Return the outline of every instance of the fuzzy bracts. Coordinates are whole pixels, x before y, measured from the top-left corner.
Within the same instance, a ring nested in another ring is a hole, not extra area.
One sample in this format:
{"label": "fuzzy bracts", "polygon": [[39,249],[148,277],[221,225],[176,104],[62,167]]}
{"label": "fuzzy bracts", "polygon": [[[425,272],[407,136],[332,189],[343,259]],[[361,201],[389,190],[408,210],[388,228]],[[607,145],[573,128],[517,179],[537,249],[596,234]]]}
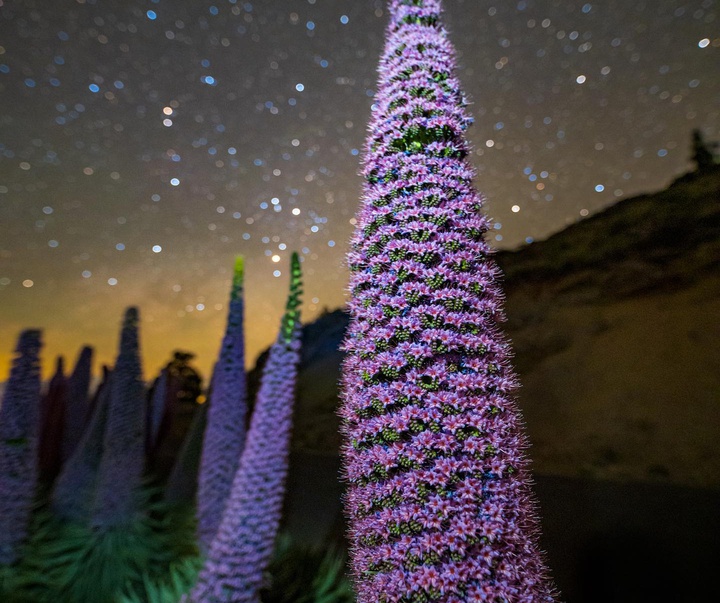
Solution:
{"label": "fuzzy bracts", "polygon": [[138,333],[138,308],[127,308],[123,321],[119,351],[110,385],[110,397],[103,446],[103,454],[99,469],[97,486],[91,522],[93,527],[101,530],[125,524],[132,520],[137,510],[137,492],[141,484],[145,461],[145,398],[139,350]]}
{"label": "fuzzy bracts", "polygon": [[226,330],[213,375],[213,385],[210,399],[202,453],[198,487],[198,539],[201,550],[206,552],[217,532],[245,443],[247,400],[244,343],[244,302],[243,293],[244,265],[242,256],[236,259]]}
{"label": "fuzzy bracts", "polygon": [[192,603],[257,603],[263,580],[263,573],[269,564],[281,515],[287,469],[295,385],[300,354],[299,298],[300,294],[300,267],[297,255],[293,254],[290,295],[278,338],[271,348],[260,386],[246,444],[219,529],[191,597]]}
{"label": "fuzzy bracts", "polygon": [[38,330],[28,330],[21,333],[17,344],[15,357],[0,408],[0,567],[10,565],[17,560],[20,546],[26,538],[37,482],[37,460],[40,402],[40,375],[39,354],[41,346],[41,336]]}
{"label": "fuzzy bracts", "polygon": [[381,64],[377,99],[365,159],[366,187],[349,258],[352,321],[345,344],[342,417],[346,441],[343,452],[349,487],[345,505],[351,522],[352,563],[359,603],[438,602],[549,603],[554,593],[537,547],[537,522],[529,488],[528,464],[522,452],[526,445],[514,396],[516,380],[508,361],[511,350],[496,326],[503,317],[497,271],[484,238],[489,223],[480,213],[482,198],[474,191],[463,133],[469,122],[454,71],[454,52],[440,23],[440,0],[392,0],[387,42]]}

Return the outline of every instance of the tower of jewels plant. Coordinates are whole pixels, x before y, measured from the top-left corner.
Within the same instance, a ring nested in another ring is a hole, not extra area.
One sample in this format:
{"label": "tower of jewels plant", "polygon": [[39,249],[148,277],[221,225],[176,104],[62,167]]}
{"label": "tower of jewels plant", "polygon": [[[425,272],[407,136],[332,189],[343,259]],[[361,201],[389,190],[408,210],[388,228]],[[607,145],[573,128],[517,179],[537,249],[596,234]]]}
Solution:
{"label": "tower of jewels plant", "polygon": [[123,320],[118,355],[109,388],[110,397],[103,446],[102,458],[99,466],[96,491],[91,522],[94,528],[105,529],[130,523],[137,511],[137,497],[142,481],[145,458],[145,397],[139,348],[139,314],[137,308],[131,307],[126,310]]}
{"label": "tower of jewels plant", "polygon": [[343,455],[349,487],[345,505],[351,522],[352,564],[359,603],[469,602],[536,603],[554,601],[554,592],[537,545],[538,526],[529,485],[529,467],[524,455],[526,443],[514,395],[517,383],[509,362],[510,347],[496,326],[503,318],[498,272],[484,238],[489,222],[481,213],[482,197],[474,190],[464,134],[470,122],[454,71],[454,52],[441,23],[441,0],[391,0],[386,45],[380,65],[378,92],[364,162],[365,189],[349,259],[352,322],[345,342],[342,415],[345,440]]}
{"label": "tower of jewels plant", "polygon": [[35,329],[22,332],[17,343],[16,354],[0,407],[0,568],[13,564],[18,558],[20,548],[26,538],[37,484],[37,460],[40,405],[40,369],[39,354],[41,346],[41,333]]}
{"label": "tower of jewels plant", "polygon": [[88,424],[72,453],[65,463],[54,485],[51,501],[52,512],[64,521],[71,522],[77,525],[85,525],[90,519],[98,473],[103,453],[103,448],[110,397],[112,374],[108,373],[104,382],[100,384],[96,396],[97,400]]}
{"label": "tower of jewels plant", "polygon": [[62,463],[61,451],[64,429],[64,419],[68,398],[69,381],[64,372],[64,358],[60,355],[56,361],[56,369],[55,373],[48,383],[47,390],[41,400],[41,409],[38,458],[39,476],[40,483],[51,484],[59,473]]}
{"label": "tower of jewels plant", "polygon": [[244,263],[242,257],[238,257],[235,263],[227,325],[218,360],[213,375],[213,383],[204,438],[198,486],[198,538],[201,549],[206,552],[217,532],[245,442],[245,426],[247,410],[247,401],[244,344],[244,302],[243,293]]}
{"label": "tower of jewels plant", "polygon": [[67,400],[65,411],[62,447],[61,452],[63,462],[67,461],[79,443],[89,418],[89,396],[93,351],[93,347],[85,346],[81,351],[69,380]]}
{"label": "tower of jewels plant", "polygon": [[147,410],[139,346],[139,312],[133,307],[126,309],[122,323],[118,353],[114,368],[99,391],[90,423],[58,479],[52,497],[53,515],[43,536],[37,539],[26,571],[44,578],[39,581],[25,575],[21,585],[22,596],[30,595],[30,600],[48,600],[59,603],[81,601],[115,601],[124,588],[135,588],[147,578],[154,579],[163,574],[175,554],[174,542],[183,537],[177,529],[167,530],[162,522],[162,509],[153,505],[152,492],[144,481],[146,420]]}
{"label": "tower of jewels plant", "polygon": [[246,443],[218,531],[212,542],[207,559],[191,596],[192,603],[257,603],[264,574],[270,561],[280,520],[287,470],[295,386],[300,355],[300,333],[299,310],[301,290],[301,272],[298,255],[292,254],[290,291],[278,338],[271,347],[260,385]]}

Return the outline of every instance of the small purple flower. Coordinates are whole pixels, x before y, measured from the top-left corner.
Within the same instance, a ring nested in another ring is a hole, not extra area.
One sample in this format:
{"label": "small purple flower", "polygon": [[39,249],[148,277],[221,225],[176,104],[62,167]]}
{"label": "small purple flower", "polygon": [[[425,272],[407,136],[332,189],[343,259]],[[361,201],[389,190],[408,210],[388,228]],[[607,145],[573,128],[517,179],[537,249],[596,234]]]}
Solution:
{"label": "small purple flower", "polygon": [[243,258],[239,256],[236,260],[226,329],[219,357],[214,369],[200,468],[197,498],[198,527],[197,531],[200,548],[205,553],[216,535],[244,446],[246,426],[247,402],[244,342],[244,307],[243,290],[244,268]]}
{"label": "small purple flower", "polygon": [[40,369],[39,354],[41,347],[41,333],[36,330],[26,330],[21,333],[15,350],[17,355],[13,361],[10,377],[7,382],[0,408],[0,566],[10,565],[17,560],[19,549],[26,537],[36,488],[38,440],[40,405]]}
{"label": "small purple flower", "polygon": [[296,378],[300,354],[300,333],[299,312],[301,280],[300,264],[297,254],[292,255],[290,294],[278,337],[269,352],[248,433],[247,441],[218,532],[211,545],[207,559],[190,598],[193,603],[257,603],[264,573],[270,561],[281,515],[288,459]]}
{"label": "small purple flower", "polygon": [[441,0],[389,0],[390,20],[363,171],[366,185],[349,256],[351,322],[346,341],[341,415],[346,442],[343,453],[349,486],[346,504],[351,526],[352,560],[359,603],[399,603],[465,601],[550,603],[555,596],[537,545],[537,520],[532,506],[524,439],[514,395],[517,384],[509,362],[510,349],[497,327],[503,316],[497,271],[484,238],[489,222],[480,212],[484,200],[473,190],[464,132],[471,121],[465,113],[465,102],[456,79],[453,49],[440,22]]}

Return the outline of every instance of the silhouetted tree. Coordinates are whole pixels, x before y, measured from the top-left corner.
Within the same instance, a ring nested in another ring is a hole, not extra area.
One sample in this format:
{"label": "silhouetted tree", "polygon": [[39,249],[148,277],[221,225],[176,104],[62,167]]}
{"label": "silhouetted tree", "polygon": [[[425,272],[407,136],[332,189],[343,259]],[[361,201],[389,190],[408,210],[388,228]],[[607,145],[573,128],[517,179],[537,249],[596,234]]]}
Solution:
{"label": "silhouetted tree", "polygon": [[172,470],[199,405],[197,400],[202,393],[202,378],[196,369],[189,364],[194,357],[193,353],[175,350],[171,361],[165,366],[150,392],[148,414],[148,449],[150,467],[155,477],[162,481],[168,477]]}
{"label": "silhouetted tree", "polygon": [[696,171],[701,173],[713,168],[716,164],[711,147],[705,140],[701,130],[695,128],[692,135],[692,143],[693,157],[692,159],[696,166]]}

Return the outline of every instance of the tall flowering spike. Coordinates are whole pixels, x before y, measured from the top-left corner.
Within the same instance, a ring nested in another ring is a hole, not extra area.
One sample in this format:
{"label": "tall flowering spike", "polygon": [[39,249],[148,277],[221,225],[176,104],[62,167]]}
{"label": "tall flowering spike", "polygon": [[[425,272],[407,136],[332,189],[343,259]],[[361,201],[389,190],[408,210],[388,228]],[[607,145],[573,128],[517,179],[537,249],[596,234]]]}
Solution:
{"label": "tall flowering spike", "polygon": [[209,402],[207,425],[205,431],[198,486],[198,539],[201,550],[206,551],[217,532],[245,442],[247,400],[244,343],[244,300],[243,296],[244,262],[242,257],[236,257],[227,324],[218,360],[215,367],[213,387]]}
{"label": "tall flowering spike", "polygon": [[89,393],[93,352],[93,348],[85,345],[81,351],[69,380],[64,419],[63,440],[61,450],[62,462],[67,461],[80,441],[88,419],[89,411]]}
{"label": "tall flowering spike", "polygon": [[281,323],[281,329],[279,337],[285,344],[290,345],[297,336],[296,330],[299,326],[299,321],[302,290],[302,274],[300,262],[298,254],[295,252],[291,255],[290,278],[290,289],[285,313]]}
{"label": "tall flowering spike", "polygon": [[61,355],[57,360],[55,373],[51,379],[47,391],[42,399],[38,460],[40,482],[52,483],[59,473],[62,463],[61,451],[64,429],[64,421],[68,392],[68,381],[64,372],[64,360]]}
{"label": "tall flowering spike", "polygon": [[345,343],[342,416],[345,439],[343,454],[349,489],[346,499],[353,545],[352,562],[359,603],[468,602],[536,603],[552,601],[554,595],[537,544],[537,521],[533,508],[521,421],[514,397],[516,380],[509,363],[510,348],[496,326],[503,319],[497,269],[483,238],[489,223],[480,213],[482,198],[474,191],[463,132],[469,123],[455,70],[453,50],[440,23],[441,0],[391,0],[386,46],[379,70],[378,95],[364,162],[365,190],[349,260],[352,322]]}
{"label": "tall flowering spike", "polygon": [[17,560],[19,549],[26,537],[37,481],[37,460],[40,405],[40,369],[39,354],[41,346],[41,333],[36,330],[25,330],[19,337],[10,377],[6,385],[0,409],[0,567],[12,564]]}
{"label": "tall flowering spike", "polygon": [[290,294],[278,337],[271,349],[264,369],[246,444],[221,524],[191,597],[192,603],[257,603],[265,571],[270,561],[281,514],[287,470],[295,386],[300,353],[300,334],[299,311],[301,288],[301,271],[297,254],[292,255]]}
{"label": "tall flowering spike", "polygon": [[202,447],[203,435],[206,426],[208,405],[204,404],[196,409],[190,428],[185,435],[185,439],[168,478],[164,494],[165,502],[177,506],[191,505],[196,499],[197,487],[197,480]]}
{"label": "tall flowering spike", "polygon": [[149,401],[147,432],[147,448],[150,452],[156,445],[162,422],[166,412],[166,403],[168,384],[168,373],[167,369],[162,369],[154,384],[152,395]]}
{"label": "tall flowering spike", "polygon": [[55,483],[51,500],[51,508],[56,516],[79,525],[84,525],[90,520],[99,469],[103,453],[103,445],[111,393],[111,384],[112,374],[108,372],[96,395],[97,400],[90,420],[71,456],[65,463]]}
{"label": "tall flowering spike", "polygon": [[139,317],[137,308],[127,308],[123,321],[119,351],[110,386],[110,398],[100,466],[91,522],[94,528],[105,529],[128,523],[137,512],[137,491],[141,484],[145,461],[145,399],[138,339],[138,327]]}

